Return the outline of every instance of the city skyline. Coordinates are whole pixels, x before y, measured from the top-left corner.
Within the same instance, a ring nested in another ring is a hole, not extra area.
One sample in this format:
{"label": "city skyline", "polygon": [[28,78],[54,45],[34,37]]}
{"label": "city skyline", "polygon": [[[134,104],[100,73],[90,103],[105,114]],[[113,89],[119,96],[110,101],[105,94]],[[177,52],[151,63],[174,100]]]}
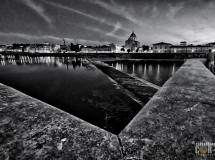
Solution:
{"label": "city skyline", "polygon": [[182,41],[199,44],[213,42],[215,38],[215,19],[213,18],[215,5],[215,2],[211,0],[191,0],[187,1],[183,0],[175,1],[177,0],[147,0],[143,1],[115,0],[106,1],[102,0],[78,0],[74,1],[64,0],[60,1],[54,0],[11,0],[9,1],[3,0],[0,6],[0,12],[2,16],[0,18],[0,44],[21,43],[38,43],[46,41],[50,43],[62,43],[62,39],[65,39],[67,44],[74,43],[80,43],[86,45],[106,45],[113,43],[123,45],[130,35],[133,30],[137,36],[137,40],[140,41],[141,45],[151,45],[151,44],[163,41],[174,44],[178,44]]}

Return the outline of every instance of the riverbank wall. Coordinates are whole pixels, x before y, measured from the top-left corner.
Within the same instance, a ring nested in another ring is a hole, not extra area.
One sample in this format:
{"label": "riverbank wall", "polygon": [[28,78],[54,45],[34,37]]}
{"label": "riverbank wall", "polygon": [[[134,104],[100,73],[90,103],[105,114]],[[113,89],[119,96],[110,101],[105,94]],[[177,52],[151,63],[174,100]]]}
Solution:
{"label": "riverbank wall", "polygon": [[127,90],[134,95],[135,99],[136,99],[141,102],[142,106],[144,106],[153,96],[160,88],[160,87],[156,85],[151,83],[144,80],[138,79],[135,77],[133,77],[106,64],[107,63],[102,63],[98,61],[91,61],[94,65],[109,77],[113,79],[115,81],[121,86]]}
{"label": "riverbank wall", "polygon": [[215,121],[215,76],[197,59],[193,60],[187,60],[175,74],[167,81],[132,120],[119,135],[115,135],[108,132],[86,122],[76,117],[38,100],[0,83],[0,159],[97,159],[105,160],[110,159],[124,159],[122,160],[145,159],[214,159],[213,154],[209,155],[210,150],[205,146],[202,150],[200,144],[204,142],[214,143],[215,139],[215,129],[214,125]]}
{"label": "riverbank wall", "polygon": [[214,143],[215,137],[215,129],[214,125],[215,121],[215,76],[198,60],[187,60],[181,67],[162,87],[145,106],[133,119],[119,135],[122,142],[125,159],[203,159],[215,159],[209,153],[208,148],[205,144],[205,150],[208,151],[202,158],[203,153],[201,149],[200,143]]}

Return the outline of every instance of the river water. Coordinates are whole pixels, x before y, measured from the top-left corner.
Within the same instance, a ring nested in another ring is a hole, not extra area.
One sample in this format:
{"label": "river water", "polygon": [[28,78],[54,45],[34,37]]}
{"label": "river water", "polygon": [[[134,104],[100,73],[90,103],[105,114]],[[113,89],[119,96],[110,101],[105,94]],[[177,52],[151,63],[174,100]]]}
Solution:
{"label": "river water", "polygon": [[164,62],[140,61],[136,61],[124,60],[126,61],[121,61],[105,62],[107,63],[115,68],[128,74],[134,76],[138,77],[150,82],[159,86],[161,86],[178,70],[183,63],[183,62]]}
{"label": "river water", "polygon": [[103,74],[100,70],[93,66],[87,65],[80,59],[72,57],[64,57],[60,58],[56,57],[29,57],[25,56],[15,60],[14,58],[8,57],[1,59],[0,68],[0,83],[2,83],[49,104],[67,112],[88,122],[113,133],[118,134],[140,110],[142,107],[137,103],[120,91],[120,89]]}
{"label": "river water", "polygon": [[[140,110],[142,107],[137,103],[121,91],[118,86],[109,80],[106,75],[94,66],[92,65],[87,65],[80,59],[72,57],[34,57],[22,56],[17,59],[7,56],[9,57],[1,58],[0,69],[0,83],[2,83],[49,104],[67,112],[88,122],[113,133],[118,134],[131,120]],[[170,64],[166,65],[161,63],[157,64],[147,63],[136,64],[128,62],[114,62],[109,64],[129,74],[133,74],[137,76],[145,79],[160,86],[169,78],[172,73],[178,69],[180,65],[174,64]]]}

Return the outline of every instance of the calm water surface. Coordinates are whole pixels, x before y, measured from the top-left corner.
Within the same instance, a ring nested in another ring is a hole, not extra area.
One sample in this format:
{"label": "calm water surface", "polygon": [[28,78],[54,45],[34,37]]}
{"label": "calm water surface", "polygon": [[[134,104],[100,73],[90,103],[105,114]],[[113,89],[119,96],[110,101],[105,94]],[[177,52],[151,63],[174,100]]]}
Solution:
{"label": "calm water surface", "polygon": [[116,61],[112,62],[106,62],[110,65],[116,68],[117,69],[122,71],[128,74],[136,76],[150,82],[159,86],[161,86],[178,70],[183,63],[184,62],[153,62],[135,61]]}
{"label": "calm water surface", "polygon": [[9,57],[1,58],[0,69],[0,83],[10,86],[20,91],[65,111],[84,120],[111,132],[117,134],[121,131],[140,110],[141,106],[132,100],[120,91],[117,86],[110,81],[102,72],[93,66],[86,65],[79,59],[72,57],[65,57],[61,58],[53,57],[26,57],[28,56],[16,59]]}

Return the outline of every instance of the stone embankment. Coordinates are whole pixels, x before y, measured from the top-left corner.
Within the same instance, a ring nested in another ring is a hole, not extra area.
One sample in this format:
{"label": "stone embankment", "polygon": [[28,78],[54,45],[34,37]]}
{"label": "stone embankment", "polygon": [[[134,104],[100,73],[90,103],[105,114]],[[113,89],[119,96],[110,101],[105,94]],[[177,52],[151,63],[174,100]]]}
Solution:
{"label": "stone embankment", "polygon": [[126,74],[104,63],[97,61],[92,61],[92,63],[104,73],[115,81],[121,86],[128,90],[128,91],[134,95],[135,99],[136,99],[142,103],[142,106],[144,106],[153,96],[158,90],[160,87],[144,80],[139,79]]}
{"label": "stone embankment", "polygon": [[104,160],[111,159],[122,159],[121,148],[117,136],[88,123],[78,118],[56,108],[38,100],[30,97],[20,92],[2,84],[0,84],[0,160],[19,159],[24,159],[28,160],[32,159],[60,159],[65,160],[100,159]]}
{"label": "stone embankment", "polygon": [[[195,152],[196,143],[205,142],[215,142],[215,129],[214,125],[215,121],[215,76],[198,60],[187,60],[182,66],[164,85],[150,100],[119,135],[112,134],[58,109],[26,95],[0,83],[0,159],[60,159],[64,160],[69,159],[88,159],[115,160],[124,159],[128,160],[141,159],[181,159],[214,159],[213,155],[198,156]],[[205,148],[201,148],[201,151],[211,152]],[[200,148],[197,145],[196,152],[200,153]]]}
{"label": "stone embankment", "polygon": [[[197,144],[207,142],[214,143],[215,141],[215,95],[215,76],[198,60],[187,60],[182,66],[163,86],[146,105],[135,117],[119,135],[123,146],[125,159],[172,159],[214,159],[214,156],[209,155],[199,156],[195,153],[195,148],[197,145],[196,152],[201,153]],[[209,153],[207,146],[203,149]]]}

